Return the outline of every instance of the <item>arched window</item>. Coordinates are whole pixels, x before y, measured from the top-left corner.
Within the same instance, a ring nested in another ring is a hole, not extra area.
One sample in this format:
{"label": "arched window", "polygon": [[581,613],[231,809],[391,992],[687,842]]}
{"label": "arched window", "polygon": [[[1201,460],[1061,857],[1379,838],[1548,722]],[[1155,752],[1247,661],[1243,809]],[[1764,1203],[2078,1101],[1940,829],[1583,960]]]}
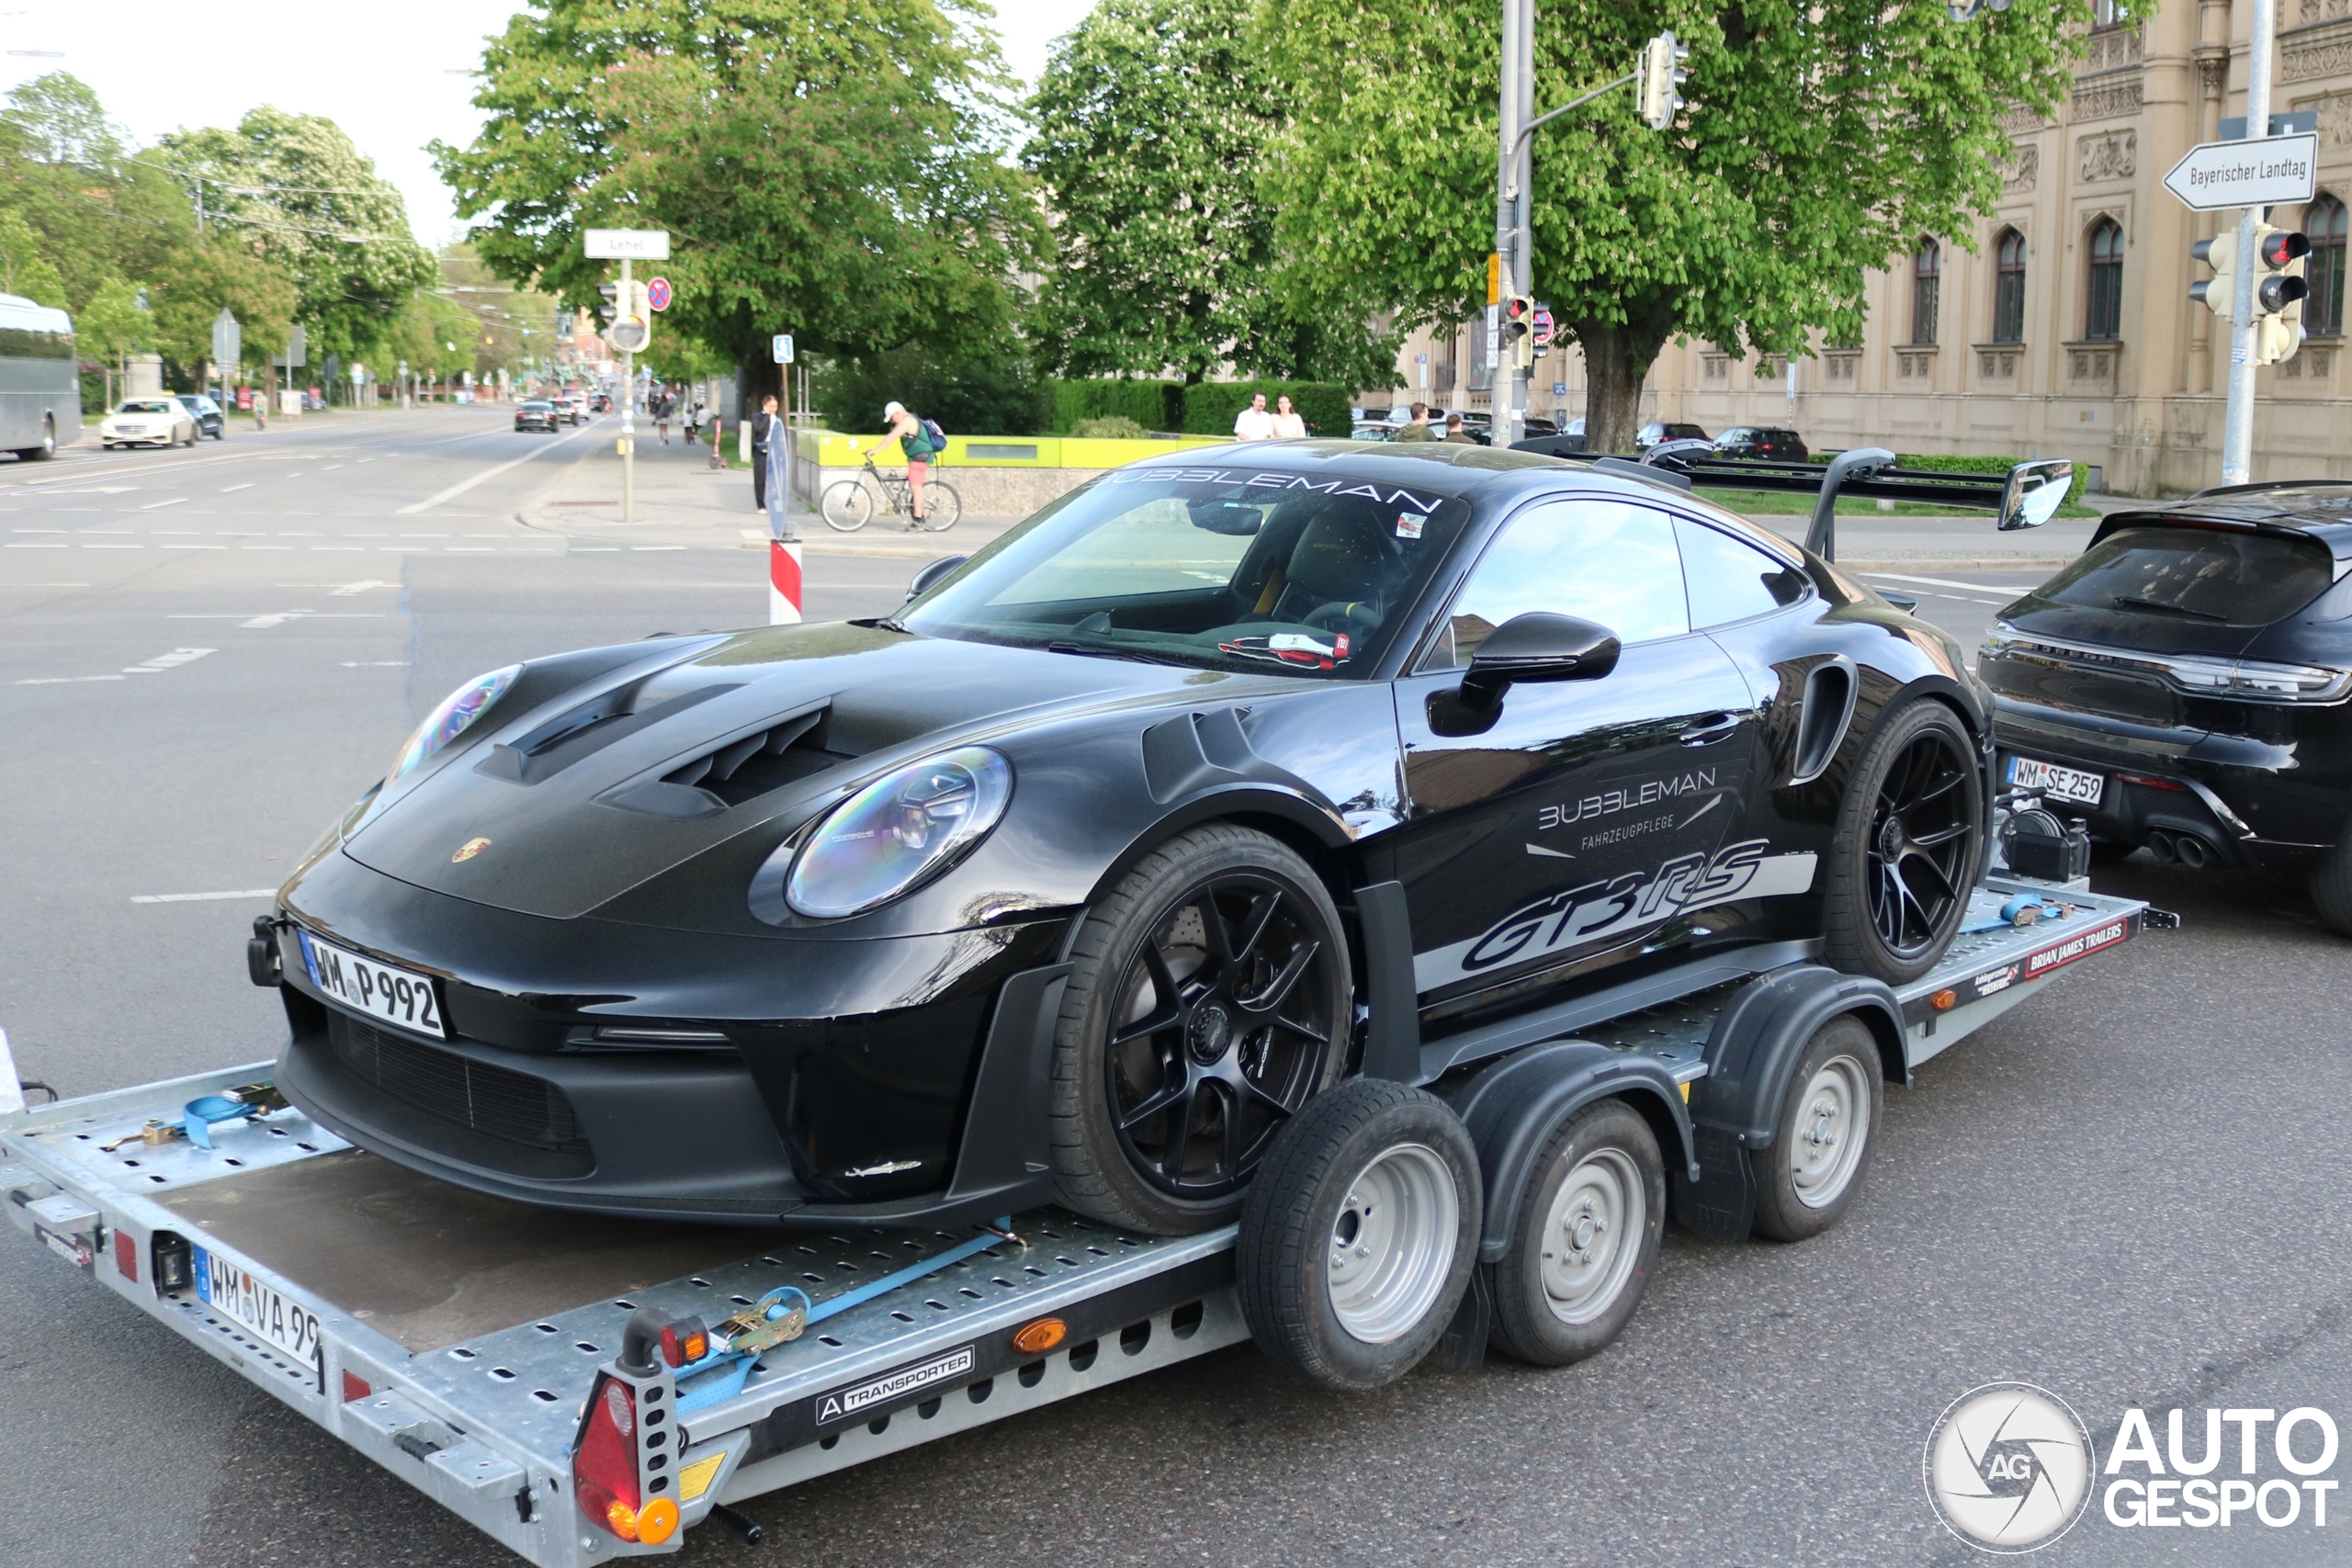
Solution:
{"label": "arched window", "polygon": [[2004,229],[1996,242],[1996,284],[1993,342],[2011,344],[2023,342],[2026,271],[2026,245],[2023,236],[2013,229]]}
{"label": "arched window", "polygon": [[2345,203],[2331,195],[2322,194],[2307,209],[2303,227],[2312,247],[2305,264],[2309,292],[2301,317],[2307,333],[2312,335],[2340,335],[2343,331],[2346,259],[2347,211]]}
{"label": "arched window", "polygon": [[1914,257],[1912,344],[1925,345],[1938,342],[1940,274],[1940,247],[1933,238],[1923,240]]}
{"label": "arched window", "polygon": [[2085,338],[2092,340],[2114,340],[2120,336],[2120,298],[2124,244],[2123,231],[2111,219],[2101,218],[2092,229],[2089,243],[2088,287],[2086,304]]}

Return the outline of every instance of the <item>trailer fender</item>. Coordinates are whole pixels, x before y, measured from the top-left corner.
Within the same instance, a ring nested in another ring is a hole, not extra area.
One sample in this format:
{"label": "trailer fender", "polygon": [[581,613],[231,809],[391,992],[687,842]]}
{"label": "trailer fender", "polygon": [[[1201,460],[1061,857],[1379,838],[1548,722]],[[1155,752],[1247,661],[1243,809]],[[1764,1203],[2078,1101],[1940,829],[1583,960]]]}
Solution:
{"label": "trailer fender", "polygon": [[1657,1059],[1571,1039],[1537,1045],[1510,1055],[1443,1094],[1462,1118],[1478,1151],[1487,1205],[1478,1256],[1483,1264],[1499,1261],[1507,1250],[1511,1225],[1541,1150],[1559,1125],[1582,1107],[1605,1098],[1623,1098],[1650,1122],[1669,1172],[1699,1177],[1691,1122],[1678,1083]]}
{"label": "trailer fender", "polygon": [[1771,1146],[1792,1072],[1812,1037],[1832,1020],[1852,1013],[1870,1029],[1878,1047],[1886,1081],[1909,1084],[1900,1003],[1890,987],[1872,977],[1847,975],[1815,964],[1797,964],[1771,972],[1743,986],[1718,1014],[1704,1052],[1709,1072],[1694,1086],[1689,1111],[1695,1148],[1691,1176],[1673,1182],[1675,1217],[1687,1230],[1712,1240],[1745,1240],[1752,1226],[1756,1194],[1746,1153]]}

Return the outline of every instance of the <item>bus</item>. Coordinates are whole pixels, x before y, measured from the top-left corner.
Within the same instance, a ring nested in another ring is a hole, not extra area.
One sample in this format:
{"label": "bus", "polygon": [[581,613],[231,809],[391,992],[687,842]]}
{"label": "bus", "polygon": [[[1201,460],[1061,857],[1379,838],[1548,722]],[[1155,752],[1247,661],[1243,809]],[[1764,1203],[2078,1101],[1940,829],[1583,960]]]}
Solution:
{"label": "bus", "polygon": [[40,460],[53,457],[60,444],[77,441],[82,432],[79,377],[71,317],[63,310],[44,307],[21,297],[0,293],[0,451],[13,450],[20,460]]}

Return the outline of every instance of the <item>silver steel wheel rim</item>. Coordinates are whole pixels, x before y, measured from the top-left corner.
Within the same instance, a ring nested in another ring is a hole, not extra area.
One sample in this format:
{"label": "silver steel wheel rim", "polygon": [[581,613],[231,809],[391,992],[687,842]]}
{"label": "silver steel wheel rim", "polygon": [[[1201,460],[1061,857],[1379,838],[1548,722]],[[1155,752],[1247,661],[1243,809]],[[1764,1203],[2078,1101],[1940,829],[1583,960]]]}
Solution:
{"label": "silver steel wheel rim", "polygon": [[1335,1317],[1352,1338],[1372,1346],[1395,1342],[1423,1322],[1442,1290],[1453,1262],[1460,1208],[1457,1188],[1444,1159],[1426,1145],[1408,1143],[1382,1151],[1349,1185],[1333,1224],[1327,1259],[1327,1286]]}
{"label": "silver steel wheel rim", "polygon": [[1809,1208],[1822,1209],[1835,1202],[1851,1183],[1865,1145],[1869,1090],[1864,1066],[1854,1057],[1840,1055],[1823,1065],[1805,1085],[1788,1154],[1796,1198]]}
{"label": "silver steel wheel rim", "polygon": [[1562,1323],[1580,1326],[1602,1316],[1620,1297],[1640,1255],[1640,1239],[1646,1230],[1646,1187],[1630,1156],[1612,1147],[1590,1154],[1571,1169],[1554,1197],[1540,1236],[1540,1274],[1549,1311]]}

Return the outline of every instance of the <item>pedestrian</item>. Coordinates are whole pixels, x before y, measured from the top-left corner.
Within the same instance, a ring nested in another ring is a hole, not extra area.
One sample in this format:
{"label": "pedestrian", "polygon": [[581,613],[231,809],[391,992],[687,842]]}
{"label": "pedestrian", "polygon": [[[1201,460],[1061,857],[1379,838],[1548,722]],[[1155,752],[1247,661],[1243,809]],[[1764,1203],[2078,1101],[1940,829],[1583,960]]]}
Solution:
{"label": "pedestrian", "polygon": [[1234,424],[1234,434],[1237,441],[1248,442],[1270,439],[1273,433],[1273,417],[1267,410],[1265,394],[1260,392],[1252,395],[1250,405],[1239,412]]}
{"label": "pedestrian", "polygon": [[1410,421],[1398,429],[1392,439],[1397,442],[1436,442],[1439,438],[1429,423],[1429,409],[1425,403],[1417,401],[1410,405]]}
{"label": "pedestrian", "polygon": [[655,418],[661,444],[669,445],[669,428],[674,400],[665,388],[656,392],[655,400]]}
{"label": "pedestrian", "polygon": [[1307,433],[1303,418],[1295,409],[1291,398],[1285,394],[1278,397],[1276,410],[1271,419],[1271,435],[1276,439],[1304,439]]}
{"label": "pedestrian", "polygon": [[1462,415],[1457,412],[1448,414],[1446,421],[1446,435],[1442,438],[1445,443],[1454,444],[1477,445],[1476,438],[1465,430]]}
{"label": "pedestrian", "polygon": [[709,466],[713,470],[724,470],[729,468],[724,448],[725,424],[723,414],[717,414],[712,417],[710,423],[712,445]]}
{"label": "pedestrian", "polygon": [[885,405],[886,432],[873,446],[865,449],[869,457],[894,437],[899,441],[907,468],[913,523],[919,526],[924,515],[924,494],[930,462],[939,450],[925,423],[895,400]]}
{"label": "pedestrian", "polygon": [[703,406],[699,398],[688,401],[684,422],[684,440],[689,446],[698,445],[700,431],[704,416]]}
{"label": "pedestrian", "polygon": [[760,411],[752,420],[752,446],[755,497],[755,512],[766,512],[766,451],[773,432],[781,439],[776,415],[777,399],[774,394],[763,398]]}

